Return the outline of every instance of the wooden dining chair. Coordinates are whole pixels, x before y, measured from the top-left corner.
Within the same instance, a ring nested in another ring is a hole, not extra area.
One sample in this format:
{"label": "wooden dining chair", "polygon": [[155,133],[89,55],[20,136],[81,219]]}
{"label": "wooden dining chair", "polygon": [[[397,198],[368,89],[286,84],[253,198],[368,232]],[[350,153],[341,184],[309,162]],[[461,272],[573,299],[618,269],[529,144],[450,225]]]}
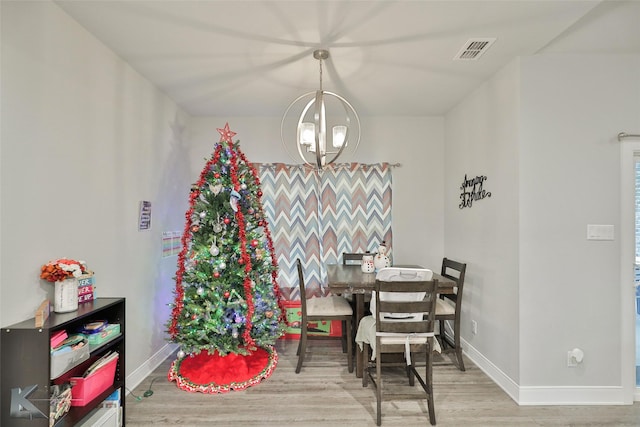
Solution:
{"label": "wooden dining chair", "polygon": [[[382,368],[400,366],[405,368],[410,380],[408,386],[414,386],[414,379],[417,379],[426,395],[430,424],[436,425],[432,378],[432,351],[434,344],[435,311],[437,296],[437,280],[432,280],[432,271],[424,269],[389,269],[381,269],[376,279],[375,290],[372,300],[372,305],[375,333],[375,339],[363,341],[363,350],[367,364],[361,384],[366,387],[370,379],[376,390],[376,424],[381,425],[382,400],[386,397],[393,397],[396,393],[385,389],[382,374]],[[404,353],[404,360],[385,359],[386,354],[392,356]],[[386,270],[396,270],[399,274],[383,277]],[[420,374],[417,361],[424,365],[424,375]],[[370,357],[370,352],[375,353],[375,357]],[[362,321],[359,327],[365,327]]]}
{"label": "wooden dining chair", "polygon": [[[298,272],[301,306],[301,327],[300,339],[297,351],[298,360],[295,372],[299,374],[307,351],[308,337],[308,330],[310,322],[329,321],[338,320],[344,323],[346,331],[346,349],[342,349],[347,353],[348,372],[353,372],[352,327],[353,309],[345,298],[338,296],[327,296],[307,299],[304,277],[301,260],[299,258],[296,263]],[[341,336],[334,339],[342,339]]]}
{"label": "wooden dining chair", "polygon": [[[436,319],[439,323],[439,334],[442,353],[455,353],[458,367],[461,371],[465,371],[465,369],[460,341],[460,335],[461,315],[463,291],[466,269],[466,264],[446,258],[443,258],[440,275],[456,282],[453,294],[440,294],[436,306]],[[453,321],[452,332],[452,336],[447,336],[445,327],[448,321]]]}

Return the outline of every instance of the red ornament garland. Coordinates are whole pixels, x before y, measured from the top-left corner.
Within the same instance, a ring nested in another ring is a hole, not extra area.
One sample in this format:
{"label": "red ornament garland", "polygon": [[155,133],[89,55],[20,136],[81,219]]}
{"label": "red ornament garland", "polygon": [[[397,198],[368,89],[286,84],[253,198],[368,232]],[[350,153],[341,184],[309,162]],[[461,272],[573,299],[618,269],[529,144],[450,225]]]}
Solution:
{"label": "red ornament garland", "polygon": [[215,149],[214,154],[210,160],[205,165],[196,184],[197,187],[192,190],[189,197],[189,207],[185,215],[185,226],[181,241],[182,248],[178,256],[178,268],[176,272],[176,289],[174,301],[174,306],[172,310],[172,318],[171,323],[168,329],[171,338],[175,338],[178,333],[178,329],[177,325],[178,319],[184,307],[183,299],[184,297],[183,276],[185,272],[185,258],[188,251],[188,247],[192,236],[192,218],[194,210],[195,201],[201,194],[200,189],[206,181],[206,176],[212,166],[218,162],[220,155],[221,146],[217,145]]}
{"label": "red ornament garland", "polygon": [[[248,348],[255,348],[255,342],[250,333],[252,326],[251,320],[253,316],[255,307],[254,308],[251,280],[248,274],[252,271],[252,266],[248,252],[247,254],[246,237],[246,231],[244,217],[241,209],[237,209],[235,214],[238,225],[241,250],[241,255],[245,261],[245,268],[244,266],[245,275],[243,283],[245,294],[245,299],[247,306],[247,313],[243,335],[244,342]],[[230,174],[233,185],[235,191],[240,191],[240,183],[237,174],[238,169],[237,156],[235,150],[233,150],[233,143],[228,141],[231,154]]]}
{"label": "red ornament garland", "polygon": [[[192,218],[196,200],[201,194],[200,189],[206,182],[206,176],[214,165],[218,163],[223,144],[217,144],[214,154],[207,163],[196,183],[197,188],[193,189],[189,198],[189,208],[186,214],[185,231],[182,237],[182,249],[178,256],[178,268],[176,274],[176,291],[171,324],[168,331],[171,337],[175,338],[178,332],[177,320],[184,307],[184,289],[182,285],[185,270],[184,263],[189,244],[192,236]],[[255,342],[250,334],[251,328],[251,319],[254,313],[254,306],[252,290],[252,282],[249,275],[252,269],[251,257],[247,249],[247,245],[244,216],[239,208],[235,215],[239,230],[241,253],[238,262],[244,264],[245,276],[243,284],[248,311],[246,318],[246,325],[243,336],[247,348],[255,348]],[[235,190],[240,191],[241,184],[237,174],[238,170],[238,157],[247,165],[256,185],[261,185],[257,170],[246,158],[240,150],[236,152],[233,148],[232,138],[236,133],[229,130],[228,122],[223,129],[217,129],[221,136],[220,142],[226,142],[231,152],[230,176]],[[265,219],[263,225],[269,253],[271,257],[272,270],[271,276],[274,293],[280,309],[279,321],[284,321],[286,312],[277,279],[278,275],[277,270],[278,266],[271,234]],[[258,203],[257,217],[265,218],[262,204]],[[258,189],[257,194],[258,198],[262,197],[262,191]],[[227,224],[231,222],[227,216],[223,221]],[[220,174],[216,172],[213,177],[219,178]],[[253,247],[258,246],[252,242]]]}

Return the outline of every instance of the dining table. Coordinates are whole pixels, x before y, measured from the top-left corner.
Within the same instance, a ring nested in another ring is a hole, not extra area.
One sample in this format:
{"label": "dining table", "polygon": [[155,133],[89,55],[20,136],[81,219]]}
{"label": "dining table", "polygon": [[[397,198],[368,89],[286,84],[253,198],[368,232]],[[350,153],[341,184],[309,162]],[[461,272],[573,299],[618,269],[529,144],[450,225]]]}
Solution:
{"label": "dining table", "polygon": [[[327,274],[327,285],[333,295],[346,295],[350,294],[354,296],[356,304],[356,327],[359,325],[360,321],[365,315],[365,296],[370,295],[375,288],[376,277],[376,273],[366,273],[362,271],[361,265],[357,264],[326,264]],[[438,281],[438,293],[443,294],[451,294],[455,292],[456,282],[435,272],[432,279]],[[362,378],[365,362],[362,350],[356,344],[356,367],[355,371],[358,378]],[[425,268],[418,265],[394,265],[394,267],[413,268]]]}

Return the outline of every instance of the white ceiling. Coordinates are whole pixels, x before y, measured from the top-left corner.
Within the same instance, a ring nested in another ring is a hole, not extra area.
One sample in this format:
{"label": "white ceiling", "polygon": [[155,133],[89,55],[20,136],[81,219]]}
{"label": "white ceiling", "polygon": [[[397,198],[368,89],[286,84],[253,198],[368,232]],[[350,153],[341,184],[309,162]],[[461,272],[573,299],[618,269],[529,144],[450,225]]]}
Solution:
{"label": "white ceiling", "polygon": [[[314,49],[322,48],[330,50],[330,58],[324,63],[323,88],[343,96],[352,103],[360,115],[442,115],[494,73],[517,56],[541,53],[640,53],[640,1],[584,1],[580,0],[512,1],[345,1],[312,0],[308,1],[124,0],[99,1],[53,0],[68,14],[192,115],[237,116],[281,116],[290,102],[303,93],[315,90],[319,87],[319,62],[311,56]],[[498,40],[476,61],[452,60],[468,39],[478,37],[492,37]]]}

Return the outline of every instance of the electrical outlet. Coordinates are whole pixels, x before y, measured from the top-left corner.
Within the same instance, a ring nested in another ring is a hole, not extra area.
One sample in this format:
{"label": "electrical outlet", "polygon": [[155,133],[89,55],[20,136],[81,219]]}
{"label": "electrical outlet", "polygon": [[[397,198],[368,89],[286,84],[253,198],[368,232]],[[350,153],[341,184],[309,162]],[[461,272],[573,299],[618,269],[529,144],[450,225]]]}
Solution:
{"label": "electrical outlet", "polygon": [[567,367],[577,367],[578,364],[574,356],[572,351],[568,351],[567,354]]}
{"label": "electrical outlet", "polygon": [[473,335],[476,335],[478,331],[478,328],[477,321],[473,320],[471,322],[471,331]]}

